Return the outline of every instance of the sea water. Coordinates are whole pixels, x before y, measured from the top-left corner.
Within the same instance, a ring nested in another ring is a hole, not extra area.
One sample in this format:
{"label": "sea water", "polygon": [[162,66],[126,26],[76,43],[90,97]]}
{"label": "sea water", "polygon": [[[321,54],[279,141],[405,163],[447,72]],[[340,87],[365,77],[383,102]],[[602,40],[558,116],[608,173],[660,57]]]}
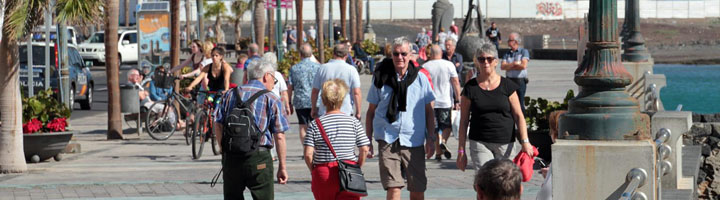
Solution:
{"label": "sea water", "polygon": [[682,104],[682,111],[690,111],[698,113],[720,113],[720,65],[690,65],[668,64],[656,64],[653,69],[655,74],[663,74],[666,76],[667,86],[661,89],[660,94],[661,100],[664,106],[665,110],[675,110],[678,105]]}

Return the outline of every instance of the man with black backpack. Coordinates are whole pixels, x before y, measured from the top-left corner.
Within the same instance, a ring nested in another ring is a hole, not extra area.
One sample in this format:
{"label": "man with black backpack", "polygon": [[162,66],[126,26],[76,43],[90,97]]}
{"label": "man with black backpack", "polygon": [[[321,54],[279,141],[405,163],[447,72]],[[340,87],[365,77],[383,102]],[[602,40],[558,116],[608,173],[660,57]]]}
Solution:
{"label": "man with black backpack", "polygon": [[277,174],[277,179],[280,184],[287,184],[288,177],[286,166],[286,143],[284,134],[289,128],[288,121],[282,113],[283,108],[279,97],[269,92],[277,82],[274,73],[275,69],[271,63],[262,61],[248,68],[249,82],[243,86],[230,90],[225,94],[221,103],[216,106],[215,133],[222,148],[223,179],[224,183],[223,187],[225,199],[244,199],[243,192],[246,187],[251,191],[252,198],[265,200],[274,199],[273,163],[270,151],[275,147],[277,152],[279,163]]}

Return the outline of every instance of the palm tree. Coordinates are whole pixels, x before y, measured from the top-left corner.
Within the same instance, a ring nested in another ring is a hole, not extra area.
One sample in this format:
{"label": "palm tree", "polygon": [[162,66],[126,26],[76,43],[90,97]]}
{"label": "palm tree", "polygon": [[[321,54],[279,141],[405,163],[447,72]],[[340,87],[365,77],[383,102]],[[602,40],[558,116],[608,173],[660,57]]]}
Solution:
{"label": "palm tree", "polygon": [[362,41],[364,36],[363,31],[363,8],[363,0],[357,0],[356,2],[355,0],[356,6],[356,28],[357,40]]}
{"label": "palm tree", "polygon": [[105,27],[105,32],[104,37],[105,45],[106,71],[108,90],[108,126],[107,139],[123,139],[120,106],[119,75],[119,66],[120,64],[118,54],[118,34],[109,34],[118,32],[118,6],[118,0],[106,0],[106,6],[104,9],[105,15],[104,19]]}
{"label": "palm tree", "polygon": [[347,33],[346,35],[347,25],[346,20],[347,4],[347,0],[339,0],[340,10],[341,31],[341,37],[346,38],[348,38]]}
{"label": "palm tree", "polygon": [[353,44],[357,39],[356,26],[357,26],[355,18],[356,18],[356,5],[355,1],[351,1],[350,3],[349,10],[350,32],[349,36],[348,37]]}
{"label": "palm tree", "polygon": [[265,23],[265,6],[266,0],[255,0],[254,15],[253,20],[254,20],[253,24],[255,32],[255,39],[258,46],[259,55],[262,55],[264,53],[264,49],[265,43],[264,45]]}
{"label": "palm tree", "polygon": [[[0,94],[0,109],[2,113],[0,120],[1,124],[0,129],[0,173],[21,173],[27,170],[23,152],[22,119],[18,72],[18,41],[25,37],[31,30],[41,22],[49,1],[45,0],[5,0],[2,4],[3,19],[2,28],[2,38],[0,42]],[[91,22],[100,14],[98,8],[103,4],[98,0],[58,0],[54,9],[57,13],[56,21],[60,23],[73,22],[84,24]]]}
{"label": "palm tree", "polygon": [[236,16],[234,19],[235,36],[235,40],[234,44],[239,44],[241,40],[241,32],[242,34],[241,24],[243,17],[246,12],[250,10],[250,3],[243,0],[238,0],[233,2],[231,6],[231,10]]}
{"label": "palm tree", "polygon": [[303,7],[303,0],[296,0],[296,6],[297,26],[297,44],[296,42],[297,48],[295,49],[299,50],[303,43],[304,30],[303,27],[303,15],[302,11]]}
{"label": "palm tree", "polygon": [[130,16],[129,1],[131,0],[124,0],[124,14],[125,26],[127,27],[129,26]]}
{"label": "palm tree", "polygon": [[171,60],[170,66],[176,66],[180,64],[179,60],[180,52],[180,7],[179,9],[180,4],[180,0],[170,0],[171,18],[171,41],[170,43],[172,47],[179,47],[177,48],[171,48],[170,54]]}
{"label": "palm tree", "polygon": [[324,33],[323,35],[324,29],[323,23],[324,9],[324,0],[315,0],[316,15],[317,33],[317,47],[319,55],[319,58],[318,58],[321,63],[325,61],[324,50]]}
{"label": "palm tree", "polygon": [[268,21],[268,44],[267,44],[269,48],[267,49],[271,52],[273,52],[273,46],[276,41],[275,40],[276,37],[273,36],[277,35],[275,33],[275,17],[274,19],[275,13],[275,9],[268,9],[268,15],[267,13]]}
{"label": "palm tree", "polygon": [[214,26],[216,39],[216,43],[225,43],[224,33],[221,27],[222,23],[222,19],[227,11],[225,4],[219,1],[212,5],[209,5],[205,4],[204,7],[205,10],[204,17],[208,18],[215,17],[216,19]]}
{"label": "palm tree", "polygon": [[186,22],[185,29],[187,38],[189,42],[191,37],[192,34],[191,34],[193,30],[191,27],[192,27],[192,17],[191,12],[192,14],[191,8],[191,4],[193,0],[185,0],[185,4]]}

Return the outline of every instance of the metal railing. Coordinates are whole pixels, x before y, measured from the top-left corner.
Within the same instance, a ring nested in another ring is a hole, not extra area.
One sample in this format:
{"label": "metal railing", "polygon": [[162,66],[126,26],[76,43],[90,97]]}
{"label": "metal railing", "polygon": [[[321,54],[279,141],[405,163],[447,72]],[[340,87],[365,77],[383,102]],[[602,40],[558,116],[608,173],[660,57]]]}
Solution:
{"label": "metal railing", "polygon": [[656,170],[657,190],[658,199],[662,199],[660,195],[662,194],[661,190],[662,177],[670,173],[673,167],[671,162],[667,160],[670,156],[672,152],[672,148],[667,144],[667,142],[671,136],[671,130],[666,128],[662,128],[658,130],[655,141],[657,147],[657,151],[656,166],[658,169]]}
{"label": "metal railing", "polygon": [[646,184],[647,173],[644,169],[640,168],[633,168],[627,173],[626,180],[627,186],[619,199],[622,200],[647,200],[647,196],[642,192],[636,190]]}
{"label": "metal railing", "polygon": [[640,100],[644,100],[641,106],[642,111],[656,112],[660,110],[660,99],[659,90],[656,84],[654,83],[648,85],[647,81],[647,77],[651,75],[651,71],[646,71],[640,78],[626,88],[626,91],[634,98]]}

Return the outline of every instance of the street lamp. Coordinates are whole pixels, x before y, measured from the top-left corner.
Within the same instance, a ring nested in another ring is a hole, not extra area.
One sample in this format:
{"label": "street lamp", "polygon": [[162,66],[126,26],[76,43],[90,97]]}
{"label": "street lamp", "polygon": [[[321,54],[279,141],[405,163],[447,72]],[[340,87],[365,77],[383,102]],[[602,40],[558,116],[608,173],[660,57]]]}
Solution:
{"label": "street lamp", "polygon": [[568,113],[560,116],[559,133],[563,134],[567,133],[566,139],[595,140],[637,140],[650,138],[649,116],[639,112],[638,102],[623,89],[631,83],[632,77],[625,69],[620,59],[620,45],[618,41],[617,8],[617,0],[590,0],[589,21],[589,39],[587,44],[588,50],[581,63],[576,70],[574,80],[579,86],[580,92],[576,97],[569,101]]}

